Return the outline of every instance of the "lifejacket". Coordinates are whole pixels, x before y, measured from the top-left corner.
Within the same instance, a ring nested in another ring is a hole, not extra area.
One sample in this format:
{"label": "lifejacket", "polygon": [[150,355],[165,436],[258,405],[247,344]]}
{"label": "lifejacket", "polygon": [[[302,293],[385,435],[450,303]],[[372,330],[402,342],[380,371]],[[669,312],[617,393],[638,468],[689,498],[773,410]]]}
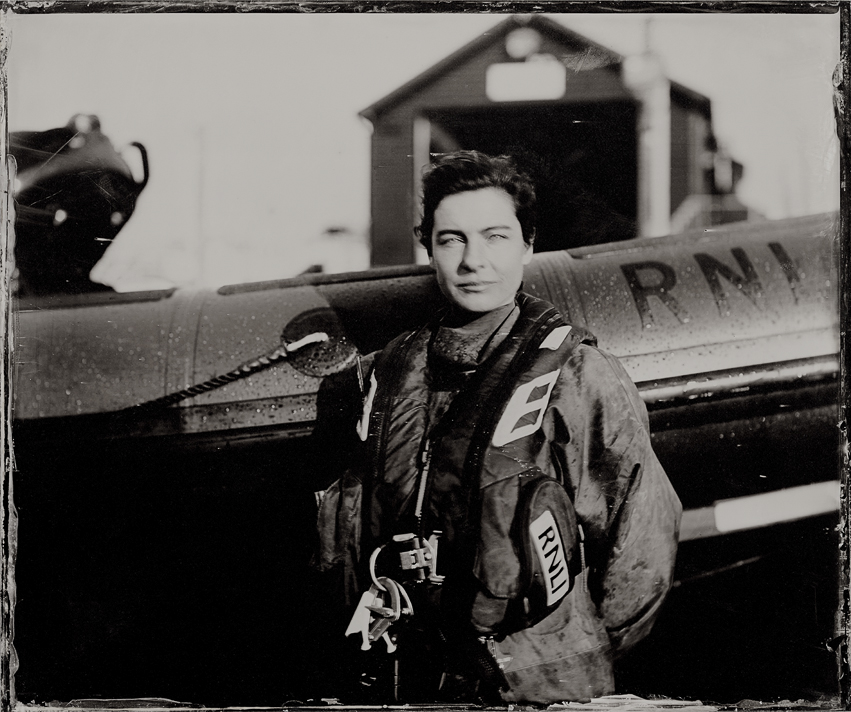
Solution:
{"label": "lifejacket", "polygon": [[508,336],[466,381],[437,425],[428,423],[428,347],[433,325],[403,334],[388,345],[376,358],[358,432],[367,450],[366,465],[360,476],[363,486],[360,550],[367,555],[399,534],[412,533],[425,540],[433,531],[441,532],[437,571],[446,577],[440,605],[454,606],[453,616],[468,616],[477,634],[499,638],[535,624],[556,609],[570,591],[580,568],[576,516],[566,490],[554,477],[535,466],[536,455],[546,443],[540,427],[563,366],[576,345],[589,338],[586,331],[569,326],[551,304],[522,293],[517,296],[520,313]]}

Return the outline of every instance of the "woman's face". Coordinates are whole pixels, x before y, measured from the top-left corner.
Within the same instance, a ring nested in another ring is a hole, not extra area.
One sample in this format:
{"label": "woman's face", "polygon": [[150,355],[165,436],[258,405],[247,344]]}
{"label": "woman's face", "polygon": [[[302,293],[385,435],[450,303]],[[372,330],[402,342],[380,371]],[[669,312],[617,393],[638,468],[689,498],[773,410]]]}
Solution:
{"label": "woman's face", "polygon": [[455,305],[472,312],[487,312],[513,301],[523,279],[523,267],[532,259],[533,249],[524,242],[513,200],[505,191],[495,188],[484,188],[448,196],[439,203],[434,216],[434,226],[431,238],[432,252],[430,263],[435,270],[441,291]]}

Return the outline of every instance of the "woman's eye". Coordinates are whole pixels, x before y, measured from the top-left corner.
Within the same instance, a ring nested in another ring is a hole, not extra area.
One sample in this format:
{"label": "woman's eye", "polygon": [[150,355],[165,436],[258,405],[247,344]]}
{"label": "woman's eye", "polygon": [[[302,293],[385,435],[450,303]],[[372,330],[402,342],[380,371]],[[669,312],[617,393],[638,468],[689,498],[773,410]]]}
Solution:
{"label": "woman's eye", "polygon": [[442,245],[455,244],[463,242],[463,238],[458,235],[445,235],[440,238],[439,243]]}
{"label": "woman's eye", "polygon": [[500,233],[491,233],[488,235],[488,239],[496,241],[499,240],[503,239],[507,239],[507,235]]}

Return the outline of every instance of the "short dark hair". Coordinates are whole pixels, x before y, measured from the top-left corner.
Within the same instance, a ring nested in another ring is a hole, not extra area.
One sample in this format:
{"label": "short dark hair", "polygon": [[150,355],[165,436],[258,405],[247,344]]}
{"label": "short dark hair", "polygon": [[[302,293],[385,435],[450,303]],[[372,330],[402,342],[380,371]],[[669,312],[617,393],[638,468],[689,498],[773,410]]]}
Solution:
{"label": "short dark hair", "polygon": [[423,177],[422,221],[415,229],[415,233],[430,255],[435,211],[444,198],[454,194],[486,188],[495,188],[503,190],[512,198],[515,206],[515,214],[520,224],[524,241],[528,245],[532,245],[535,237],[536,205],[535,189],[529,177],[519,169],[510,155],[493,157],[478,151],[464,150],[443,155],[425,170]]}

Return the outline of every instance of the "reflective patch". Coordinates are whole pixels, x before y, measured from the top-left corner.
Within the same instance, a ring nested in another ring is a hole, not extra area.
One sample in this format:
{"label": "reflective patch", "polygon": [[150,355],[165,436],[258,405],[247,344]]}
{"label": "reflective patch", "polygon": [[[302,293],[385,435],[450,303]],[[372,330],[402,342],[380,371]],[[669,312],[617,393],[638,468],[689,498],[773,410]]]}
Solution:
{"label": "reflective patch", "polygon": [[[494,446],[501,446],[513,441],[531,434],[540,428],[552,391],[560,372],[559,370],[554,370],[518,387],[512,396],[494,432],[493,441]],[[536,422],[520,425],[520,419],[537,411]],[[546,391],[544,395],[534,400],[529,400],[534,390],[546,386]]]}
{"label": "reflective patch", "polygon": [[548,607],[565,596],[569,589],[569,579],[564,546],[554,519],[551,512],[547,510],[529,525],[530,534],[541,566],[541,570],[546,586]]}
{"label": "reflective patch", "polygon": [[551,332],[541,344],[539,348],[542,349],[546,348],[555,351],[561,346],[572,329],[572,327],[568,325],[564,326],[558,327]]}
{"label": "reflective patch", "polygon": [[377,388],[377,380],[373,371],[370,377],[370,389],[364,404],[362,417],[356,427],[358,435],[363,442],[367,440],[369,429],[369,421]]}

